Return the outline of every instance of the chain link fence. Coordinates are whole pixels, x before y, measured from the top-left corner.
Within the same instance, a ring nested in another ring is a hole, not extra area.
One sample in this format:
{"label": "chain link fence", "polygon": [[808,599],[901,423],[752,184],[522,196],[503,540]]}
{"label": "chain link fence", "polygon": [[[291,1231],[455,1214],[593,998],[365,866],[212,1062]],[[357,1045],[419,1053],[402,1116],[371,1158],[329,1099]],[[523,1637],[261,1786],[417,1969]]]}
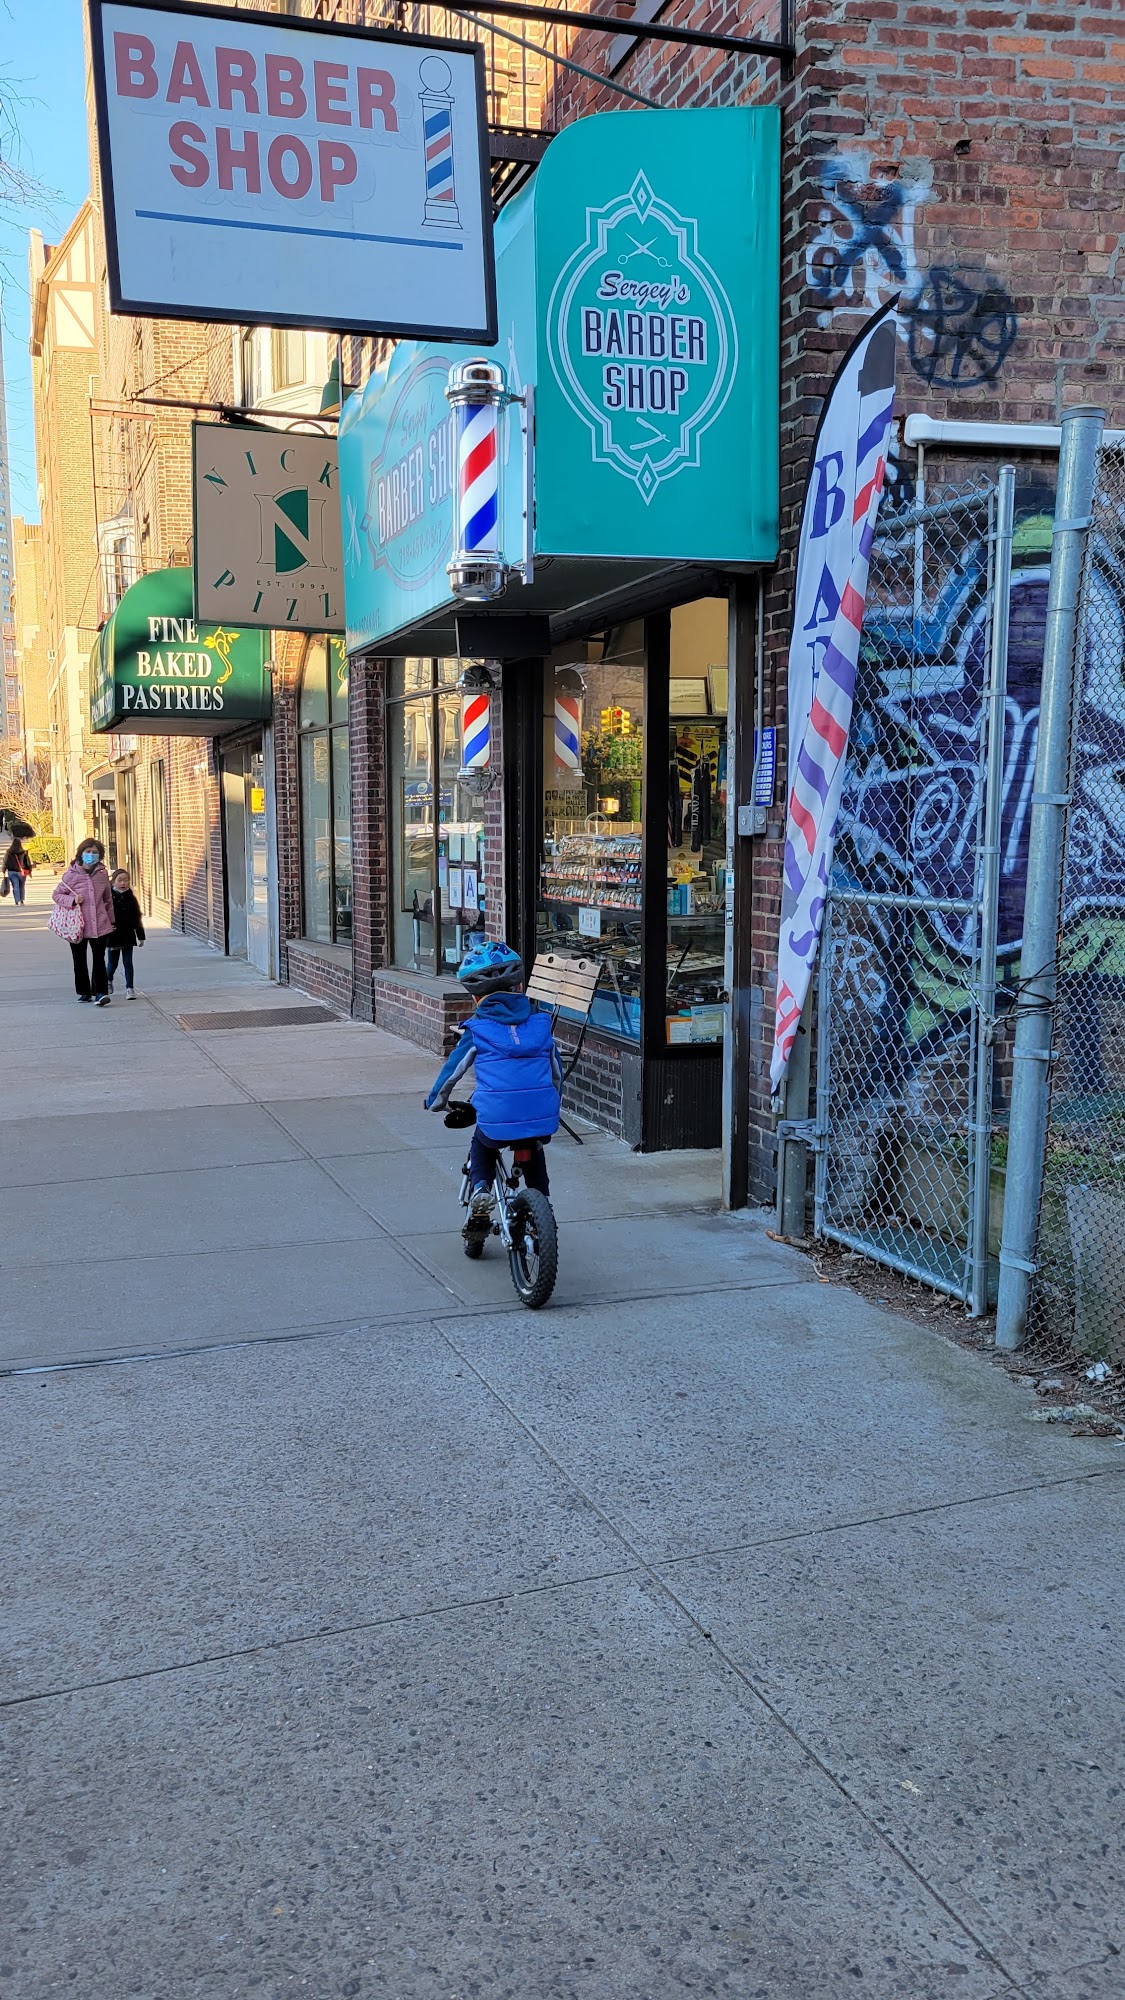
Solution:
{"label": "chain link fence", "polygon": [[1077,1359],[1115,1369],[1125,1364],[1125,452],[1117,445],[1100,450],[1092,524],[1086,545],[1079,621],[1058,958],[1050,1105],[1028,1344],[1049,1362]]}
{"label": "chain link fence", "polygon": [[992,967],[1005,939],[1018,934],[1019,915],[1005,908],[998,823],[986,843],[989,793],[1005,776],[989,747],[994,678],[998,487],[980,484],[880,518],[870,575],[843,800],[822,941],[818,1001],[815,1213],[817,1232],[985,1311],[993,1290],[1002,1190],[990,1188]]}

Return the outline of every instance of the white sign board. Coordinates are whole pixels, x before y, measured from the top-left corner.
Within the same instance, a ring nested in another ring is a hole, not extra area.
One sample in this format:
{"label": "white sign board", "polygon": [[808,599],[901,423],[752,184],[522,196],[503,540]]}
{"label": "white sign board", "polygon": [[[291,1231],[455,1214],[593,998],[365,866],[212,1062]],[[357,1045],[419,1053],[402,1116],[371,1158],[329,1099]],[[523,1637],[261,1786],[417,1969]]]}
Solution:
{"label": "white sign board", "polygon": [[93,64],[112,309],[137,315],[313,327],[491,343],[496,333],[488,136],[481,48],[192,5],[150,5],[147,0],[90,0]]}
{"label": "white sign board", "polygon": [[336,439],[248,426],[196,423],[193,427],[193,475],[195,603],[197,618],[204,622],[285,630],[342,631],[344,627],[342,540]]}

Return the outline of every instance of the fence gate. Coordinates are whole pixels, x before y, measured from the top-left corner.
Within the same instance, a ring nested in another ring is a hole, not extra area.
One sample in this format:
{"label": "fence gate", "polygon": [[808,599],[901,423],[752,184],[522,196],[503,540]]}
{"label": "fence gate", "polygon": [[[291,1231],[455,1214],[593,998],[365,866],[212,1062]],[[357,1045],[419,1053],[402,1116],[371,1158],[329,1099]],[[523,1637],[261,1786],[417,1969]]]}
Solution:
{"label": "fence gate", "polygon": [[929,1283],[982,1314],[994,1294],[997,1215],[990,1233],[991,1032],[998,946],[1004,949],[1000,839],[1019,841],[1008,825],[1027,767],[1004,721],[1014,474],[1006,467],[996,482],[949,493],[912,511],[879,517],[860,652],[846,780],[822,938],[818,992],[815,1214],[816,1233]]}
{"label": "fence gate", "polygon": [[1067,820],[1059,927],[1050,1106],[1029,1339],[1054,1359],[1075,1356],[1110,1367],[1120,1391],[1125,1352],[1125,450],[1110,444],[1100,450],[1091,527],[1086,541],[1076,653]]}

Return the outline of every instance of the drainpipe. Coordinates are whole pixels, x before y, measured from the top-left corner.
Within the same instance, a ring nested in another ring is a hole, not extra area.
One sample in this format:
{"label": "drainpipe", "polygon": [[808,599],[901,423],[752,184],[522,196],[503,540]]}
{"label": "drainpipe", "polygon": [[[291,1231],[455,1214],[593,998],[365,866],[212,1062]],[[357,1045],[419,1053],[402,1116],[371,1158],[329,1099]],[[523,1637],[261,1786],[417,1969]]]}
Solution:
{"label": "drainpipe", "polygon": [[1064,860],[1081,584],[1105,412],[1080,406],[1063,414],[1046,624],[1038,739],[1029,839],[1026,896],[1021,954],[1021,989],[1014,1048],[1012,1097],[1000,1267],[996,1344],[1004,1352],[1021,1348],[1026,1336],[1045,1153],[1057,978],[1056,961]]}

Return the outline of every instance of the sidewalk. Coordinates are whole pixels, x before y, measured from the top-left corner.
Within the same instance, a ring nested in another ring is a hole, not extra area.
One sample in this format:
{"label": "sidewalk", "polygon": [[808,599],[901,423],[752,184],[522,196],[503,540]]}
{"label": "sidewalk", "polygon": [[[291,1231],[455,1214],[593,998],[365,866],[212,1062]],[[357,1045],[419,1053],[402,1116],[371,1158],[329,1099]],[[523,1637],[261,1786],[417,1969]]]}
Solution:
{"label": "sidewalk", "polygon": [[[0,907],[0,1176],[8,1189],[0,1327],[5,1868],[0,1876],[0,1995],[5,2000],[289,2000],[655,2000],[707,1993],[770,2000],[1109,2000],[1125,1987],[1121,1841],[1125,1453],[1028,1424],[1019,1390],[939,1337],[826,1284],[752,1218],[722,1216],[711,1155],[636,1156],[604,1137],[550,1149],[561,1249],[557,1303],[537,1316],[519,1308],[500,1254],[461,1256],[455,1190],[465,1140],[420,1110],[435,1062],[373,1027],[286,1018],[310,1003],[185,939],[158,932],[138,955],[138,1002],[79,1008],[41,883],[26,913]],[[276,1019],[190,1030],[184,1015]]]}

